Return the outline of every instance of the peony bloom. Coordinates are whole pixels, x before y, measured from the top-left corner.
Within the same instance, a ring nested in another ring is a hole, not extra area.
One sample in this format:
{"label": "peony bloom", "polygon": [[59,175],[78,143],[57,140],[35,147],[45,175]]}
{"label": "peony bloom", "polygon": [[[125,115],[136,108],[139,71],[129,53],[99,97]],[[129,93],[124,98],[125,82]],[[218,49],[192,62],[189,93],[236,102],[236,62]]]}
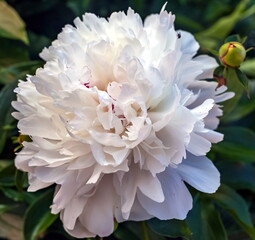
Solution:
{"label": "peony bloom", "polygon": [[212,144],[221,141],[223,136],[215,130],[219,122],[218,117],[222,115],[219,103],[232,97],[233,93],[224,93],[227,87],[223,86],[216,90],[217,83],[202,80],[212,78],[217,63],[213,58],[204,55],[195,57],[199,46],[191,34],[183,31],[176,32],[174,28],[174,16],[163,9],[160,13],[146,17],[144,24],[139,16],[130,8],[126,14],[122,12],[113,13],[108,20],[86,13],[81,20],[77,18],[74,22],[75,26],[67,25],[48,49],[42,51],[41,56],[46,62],[43,68],[38,69],[35,76],[28,76],[27,81],[20,81],[16,91],[18,100],[12,103],[17,112],[12,115],[17,119],[20,132],[31,137],[32,142],[24,142],[22,151],[18,153],[15,161],[17,168],[29,173],[29,191],[36,191],[56,183],[56,188],[51,211],[55,214],[59,213],[65,228],[71,235],[79,238],[111,235],[114,227],[114,219],[119,222],[130,220],[138,221],[156,217],[160,219],[184,219],[192,206],[192,198],[184,182],[203,192],[214,193],[220,185],[220,174],[210,160],[205,156]]}

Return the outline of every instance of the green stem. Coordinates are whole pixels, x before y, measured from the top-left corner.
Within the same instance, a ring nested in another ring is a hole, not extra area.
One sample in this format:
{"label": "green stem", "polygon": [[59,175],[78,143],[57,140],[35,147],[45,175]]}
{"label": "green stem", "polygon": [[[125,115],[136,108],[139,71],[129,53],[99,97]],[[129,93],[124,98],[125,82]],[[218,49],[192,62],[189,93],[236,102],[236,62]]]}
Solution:
{"label": "green stem", "polygon": [[149,233],[145,222],[143,221],[142,223],[141,221],[143,233],[143,240],[150,240]]}

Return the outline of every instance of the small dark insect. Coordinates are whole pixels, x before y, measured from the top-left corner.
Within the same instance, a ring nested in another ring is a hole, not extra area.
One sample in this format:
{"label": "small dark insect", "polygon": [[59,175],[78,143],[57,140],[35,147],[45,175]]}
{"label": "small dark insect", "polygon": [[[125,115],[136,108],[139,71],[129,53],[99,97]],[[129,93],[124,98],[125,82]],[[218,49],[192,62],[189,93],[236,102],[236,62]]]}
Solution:
{"label": "small dark insect", "polygon": [[177,38],[180,39],[181,37],[181,33],[177,33]]}

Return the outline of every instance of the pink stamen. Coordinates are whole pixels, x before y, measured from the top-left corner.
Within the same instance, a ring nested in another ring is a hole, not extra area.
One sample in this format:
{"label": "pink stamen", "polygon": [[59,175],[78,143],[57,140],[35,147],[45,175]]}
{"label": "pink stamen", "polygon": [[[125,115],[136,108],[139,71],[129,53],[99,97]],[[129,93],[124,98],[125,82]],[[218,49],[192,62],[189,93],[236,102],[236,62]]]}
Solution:
{"label": "pink stamen", "polygon": [[114,104],[111,105],[112,109],[112,112],[115,113],[115,108]]}
{"label": "pink stamen", "polygon": [[90,82],[87,82],[83,84],[86,88],[90,88],[89,83]]}

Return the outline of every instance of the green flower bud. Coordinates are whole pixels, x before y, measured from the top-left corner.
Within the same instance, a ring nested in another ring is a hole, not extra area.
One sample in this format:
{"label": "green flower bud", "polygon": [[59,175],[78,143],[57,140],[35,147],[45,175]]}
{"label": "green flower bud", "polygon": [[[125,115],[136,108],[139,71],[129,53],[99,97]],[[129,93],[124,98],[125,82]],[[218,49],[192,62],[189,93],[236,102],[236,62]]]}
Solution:
{"label": "green flower bud", "polygon": [[244,60],[246,56],[246,51],[242,44],[238,42],[229,42],[222,45],[219,50],[219,57],[223,65],[233,68],[238,68]]}

